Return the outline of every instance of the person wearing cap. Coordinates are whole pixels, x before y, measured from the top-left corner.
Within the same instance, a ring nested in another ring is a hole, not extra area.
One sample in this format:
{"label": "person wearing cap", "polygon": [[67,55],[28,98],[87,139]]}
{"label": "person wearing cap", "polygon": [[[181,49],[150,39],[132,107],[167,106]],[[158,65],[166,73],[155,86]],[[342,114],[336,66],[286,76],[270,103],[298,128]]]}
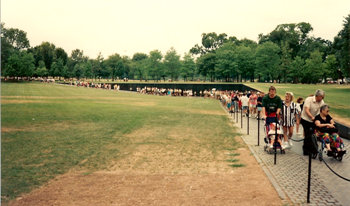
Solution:
{"label": "person wearing cap", "polygon": [[292,142],[290,141],[293,134],[294,125],[296,121],[297,116],[299,112],[297,108],[297,104],[293,102],[293,93],[291,92],[286,92],[285,97],[285,99],[282,104],[282,108],[281,113],[282,111],[281,123],[283,127],[284,141],[284,145],[286,148],[290,148],[292,146]]}
{"label": "person wearing cap", "polygon": [[307,97],[304,102],[303,110],[302,110],[300,123],[302,124],[304,131],[304,136],[305,136],[304,140],[303,149],[303,153],[304,155],[308,155],[312,144],[311,137],[314,132],[315,127],[314,124],[315,116],[319,114],[321,106],[325,103],[324,102],[323,100],[325,96],[325,92],[323,90],[317,89],[314,96]]}

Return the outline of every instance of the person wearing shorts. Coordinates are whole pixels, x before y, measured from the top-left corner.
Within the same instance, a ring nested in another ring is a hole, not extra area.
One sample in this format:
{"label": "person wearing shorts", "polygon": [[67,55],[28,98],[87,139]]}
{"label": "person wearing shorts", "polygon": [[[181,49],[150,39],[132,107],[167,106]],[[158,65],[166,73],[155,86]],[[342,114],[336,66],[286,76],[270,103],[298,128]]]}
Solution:
{"label": "person wearing shorts", "polygon": [[293,102],[293,93],[291,92],[286,92],[285,97],[285,101],[283,101],[282,108],[282,112],[281,123],[283,127],[284,139],[284,145],[286,148],[290,148],[292,146],[292,142],[290,141],[293,134],[294,126],[297,116],[299,113],[297,108],[297,104]]}
{"label": "person wearing shorts", "polygon": [[251,116],[255,115],[256,118],[256,108],[258,96],[257,96],[255,91],[252,91],[252,92],[249,98],[249,108]]}
{"label": "person wearing shorts", "polygon": [[[240,101],[241,99],[242,104],[243,114],[246,114],[249,116],[248,105],[249,107],[249,99],[246,94],[245,92],[244,94],[241,98]],[[246,115],[242,115],[244,116]]]}
{"label": "person wearing shorts", "polygon": [[258,111],[257,119],[260,118],[261,118],[262,106],[262,100],[264,96],[264,94],[262,91],[261,93],[259,92],[256,94],[258,95],[257,102],[257,113]]}
{"label": "person wearing shorts", "polygon": [[[276,95],[276,88],[273,86],[272,85],[269,89],[269,93],[263,97],[262,102],[262,108],[263,106],[262,115],[265,120],[266,124],[266,125],[270,125],[272,123],[279,123],[279,115],[277,114],[280,114],[282,106],[282,101],[280,97]],[[284,145],[281,144],[281,140],[277,140],[280,142],[282,149],[285,149]],[[270,147],[272,148],[274,141],[275,140],[271,141]]]}

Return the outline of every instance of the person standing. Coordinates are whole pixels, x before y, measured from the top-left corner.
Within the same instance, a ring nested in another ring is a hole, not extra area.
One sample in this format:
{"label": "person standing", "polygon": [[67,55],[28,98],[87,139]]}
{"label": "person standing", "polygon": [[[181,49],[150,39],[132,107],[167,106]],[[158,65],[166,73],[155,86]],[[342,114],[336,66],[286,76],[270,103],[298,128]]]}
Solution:
{"label": "person standing", "polygon": [[259,92],[256,94],[258,95],[257,102],[257,110],[258,114],[257,118],[261,118],[261,114],[260,114],[262,110],[262,100],[264,96],[264,94],[262,91],[261,93]]}
{"label": "person standing", "polygon": [[[269,89],[269,93],[263,97],[262,102],[262,116],[265,120],[266,126],[271,125],[269,124],[274,123],[277,125],[279,122],[279,115],[281,111],[282,105],[282,101],[280,97],[276,95],[276,88],[273,86],[272,85]],[[281,140],[279,139],[277,140],[280,142],[282,149],[285,149],[285,146],[281,144]],[[271,147],[273,147],[274,142],[274,138],[271,142],[270,148]],[[275,131],[277,128],[277,127],[275,127]]]}
{"label": "person standing", "polygon": [[242,102],[243,116],[246,116],[243,114],[247,114],[245,115],[249,116],[248,103],[249,105],[249,98],[248,98],[246,93],[243,93],[245,94],[241,97],[240,101]]}
{"label": "person standing", "polygon": [[297,107],[298,113],[296,121],[296,131],[299,136],[300,134],[299,129],[301,117],[301,113],[303,109],[303,98],[301,97],[300,96],[297,100]]}
{"label": "person standing", "polygon": [[280,97],[276,95],[276,88],[273,86],[272,85],[269,89],[269,90],[268,94],[265,95],[262,100],[262,117],[265,118],[267,124],[274,122],[278,122],[279,117],[276,115],[279,114],[281,111],[282,105],[282,101]]}
{"label": "person standing", "polygon": [[311,96],[306,98],[304,103],[303,108],[301,115],[301,119],[300,123],[302,124],[304,131],[303,155],[308,155],[311,148],[312,142],[311,137],[314,132],[314,124],[315,116],[319,114],[320,110],[320,108],[324,103],[325,92],[323,90],[317,89],[314,96]]}
{"label": "person standing", "polygon": [[252,92],[249,98],[249,108],[251,116],[253,117],[253,115],[256,115],[256,108],[258,96],[257,96],[255,91],[252,91]]}
{"label": "person standing", "polygon": [[234,104],[235,112],[237,112],[238,114],[239,106],[239,94],[237,90],[234,97]]}
{"label": "person standing", "polygon": [[285,97],[285,101],[283,101],[281,123],[283,127],[284,139],[284,144],[286,148],[290,148],[292,145],[291,138],[293,135],[294,126],[297,116],[299,113],[298,109],[297,108],[297,104],[293,102],[293,93],[291,92],[286,92]]}

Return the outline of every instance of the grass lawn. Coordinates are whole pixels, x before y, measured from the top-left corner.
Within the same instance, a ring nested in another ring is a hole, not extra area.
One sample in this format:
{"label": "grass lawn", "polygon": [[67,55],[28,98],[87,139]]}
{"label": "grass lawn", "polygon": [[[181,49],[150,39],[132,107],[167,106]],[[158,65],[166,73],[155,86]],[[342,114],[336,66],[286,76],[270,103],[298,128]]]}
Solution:
{"label": "grass lawn", "polygon": [[[2,192],[1,196],[2,200],[8,201],[45,183],[56,176],[72,170],[83,171],[87,173],[107,168],[110,163],[126,156],[134,151],[140,145],[170,145],[179,148],[179,152],[185,151],[190,154],[195,154],[204,150],[210,153],[213,158],[224,151],[232,153],[227,156],[226,162],[227,166],[238,167],[243,165],[235,160],[236,154],[235,149],[238,145],[234,139],[236,134],[233,128],[228,126],[229,120],[217,100],[199,98],[163,97],[124,92],[117,93],[113,91],[42,83],[2,83],[1,88],[1,127]],[[134,131],[143,131],[142,135]]]}
{"label": "grass lawn", "polygon": [[331,115],[334,114],[341,117],[347,119],[350,123],[350,85],[331,85],[297,84],[281,84],[259,83],[246,83],[246,85],[264,92],[267,93],[270,86],[273,85],[277,88],[277,93],[280,97],[284,99],[285,93],[287,91],[293,92],[294,96],[294,102],[299,97],[303,97],[304,99],[310,95],[313,95],[317,89],[321,89],[325,91],[326,94],[324,99],[325,103],[329,104],[331,108]]}

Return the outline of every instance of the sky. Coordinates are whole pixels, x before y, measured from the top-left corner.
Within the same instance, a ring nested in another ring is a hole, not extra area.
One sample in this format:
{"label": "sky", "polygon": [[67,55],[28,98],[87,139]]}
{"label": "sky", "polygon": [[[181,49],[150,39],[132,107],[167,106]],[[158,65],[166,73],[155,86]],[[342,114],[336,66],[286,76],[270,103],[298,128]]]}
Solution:
{"label": "sky", "polygon": [[70,55],[72,50],[77,49],[83,50],[84,54],[92,58],[96,58],[100,51],[105,58],[116,53],[130,57],[137,52],[142,52],[147,54],[151,51],[157,49],[161,51],[163,55],[172,47],[182,56],[196,44],[201,44],[201,34],[210,32],[225,33],[229,36],[235,36],[239,39],[246,38],[256,41],[259,33],[268,34],[280,24],[306,22],[310,23],[314,29],[311,35],[333,41],[334,38],[342,28],[344,17],[350,14],[350,0],[210,0],[81,0],[1,0],[1,20],[7,28],[18,28],[26,32],[31,46],[40,45],[44,40],[64,49]]}

